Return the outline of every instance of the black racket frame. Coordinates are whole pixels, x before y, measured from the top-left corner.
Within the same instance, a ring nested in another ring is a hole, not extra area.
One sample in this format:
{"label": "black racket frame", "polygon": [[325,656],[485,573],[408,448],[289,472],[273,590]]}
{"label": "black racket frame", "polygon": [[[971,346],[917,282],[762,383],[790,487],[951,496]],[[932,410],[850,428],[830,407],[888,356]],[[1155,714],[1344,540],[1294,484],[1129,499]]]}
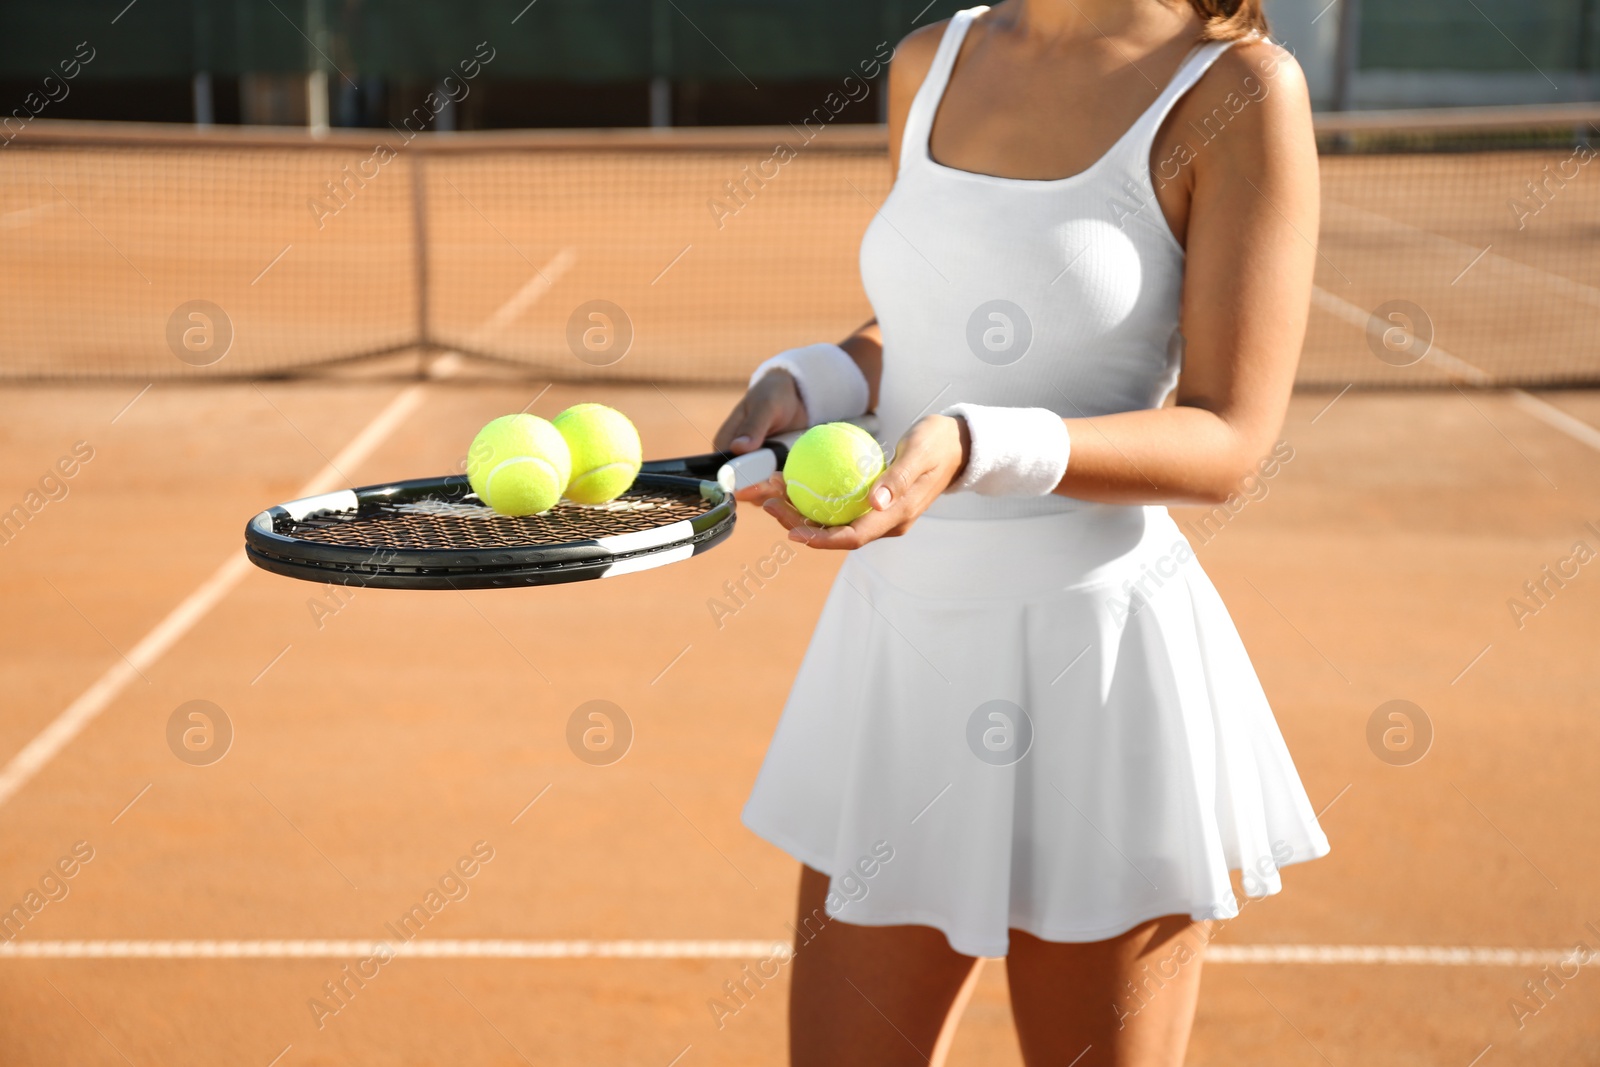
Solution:
{"label": "black racket frame", "polygon": [[[631,492],[657,490],[697,493],[711,505],[699,515],[667,525],[685,524],[685,536],[665,542],[650,542],[647,534],[615,536],[618,541],[637,535],[642,545],[636,550],[610,548],[595,539],[531,546],[472,550],[372,548],[322,543],[277,533],[280,522],[313,519],[315,512],[296,519],[280,504],[254,516],[246,526],[246,553],[251,562],[265,570],[296,579],[375,588],[438,589],[502,588],[575,582],[643,568],[628,565],[649,557],[675,553],[678,559],[686,546],[692,556],[715,546],[732,534],[737,506],[732,493],[712,479],[730,456],[714,453],[646,462]],[[414,502],[466,503],[476,499],[465,475],[447,475],[352,489],[357,511]]]}

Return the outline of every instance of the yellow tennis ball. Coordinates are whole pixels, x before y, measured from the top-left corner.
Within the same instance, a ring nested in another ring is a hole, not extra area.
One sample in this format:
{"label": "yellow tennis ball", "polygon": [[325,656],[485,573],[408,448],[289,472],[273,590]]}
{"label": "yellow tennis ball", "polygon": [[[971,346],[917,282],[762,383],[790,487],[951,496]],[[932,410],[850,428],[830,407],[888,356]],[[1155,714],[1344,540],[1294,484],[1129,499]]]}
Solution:
{"label": "yellow tennis ball", "polygon": [[612,408],[596,403],[583,403],[568,408],[553,419],[552,423],[566,441],[572,460],[571,477],[564,494],[568,499],[581,504],[599,504],[615,499],[631,486],[639,472],[642,461],[642,446],[638,432],[627,416]]}
{"label": "yellow tennis ball", "polygon": [[553,507],[565,490],[571,471],[571,458],[565,439],[548,421],[528,414],[515,414],[493,419],[476,435],[468,452],[467,473],[472,488],[482,502],[500,514],[518,516],[541,513]]}
{"label": "yellow tennis ball", "polygon": [[790,449],[783,471],[788,499],[802,515],[824,526],[845,525],[868,512],[867,492],[885,469],[884,455],[877,441],[866,431],[850,423],[839,422],[819,425],[807,430]]}

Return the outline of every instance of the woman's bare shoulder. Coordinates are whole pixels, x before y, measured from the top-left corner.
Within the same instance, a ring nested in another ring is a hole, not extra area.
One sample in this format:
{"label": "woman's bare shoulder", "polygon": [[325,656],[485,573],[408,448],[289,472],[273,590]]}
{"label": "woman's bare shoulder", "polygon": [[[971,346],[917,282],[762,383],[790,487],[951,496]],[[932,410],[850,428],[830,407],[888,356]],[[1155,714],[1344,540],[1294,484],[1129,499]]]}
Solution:
{"label": "woman's bare shoulder", "polygon": [[1239,120],[1241,128],[1268,129],[1286,124],[1310,126],[1311,113],[1309,92],[1303,71],[1292,54],[1280,45],[1268,39],[1255,38],[1237,42],[1219,57],[1183,102],[1189,118],[1209,117],[1214,124]]}
{"label": "woman's bare shoulder", "polygon": [[891,84],[898,88],[904,88],[914,93],[925,78],[950,20],[946,19],[919,28],[910,33],[896,45],[890,67]]}
{"label": "woman's bare shoulder", "polygon": [[898,43],[890,61],[888,80],[888,106],[889,150],[892,173],[898,174],[901,140],[912,102],[928,73],[949,21],[943,20],[914,31]]}
{"label": "woman's bare shoulder", "polygon": [[1276,43],[1265,39],[1248,39],[1230,46],[1177,105],[1164,127],[1173,143],[1168,148],[1183,147],[1194,160],[1199,173],[1208,170],[1257,172],[1257,168],[1286,152],[1315,154],[1310,102],[1305,76],[1292,54]]}

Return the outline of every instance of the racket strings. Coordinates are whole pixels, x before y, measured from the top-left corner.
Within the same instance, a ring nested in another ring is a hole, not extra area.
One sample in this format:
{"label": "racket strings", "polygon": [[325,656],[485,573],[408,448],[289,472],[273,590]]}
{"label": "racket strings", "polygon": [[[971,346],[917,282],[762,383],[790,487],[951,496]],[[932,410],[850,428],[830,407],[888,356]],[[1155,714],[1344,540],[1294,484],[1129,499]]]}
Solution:
{"label": "racket strings", "polygon": [[301,520],[280,520],[275,532],[307,541],[355,548],[462,551],[549,546],[642,532],[704,515],[714,505],[695,492],[652,489],[648,492],[630,493],[606,505],[586,506],[563,501],[544,514],[519,517],[503,516],[478,503],[436,499],[365,507],[359,512],[313,515]]}

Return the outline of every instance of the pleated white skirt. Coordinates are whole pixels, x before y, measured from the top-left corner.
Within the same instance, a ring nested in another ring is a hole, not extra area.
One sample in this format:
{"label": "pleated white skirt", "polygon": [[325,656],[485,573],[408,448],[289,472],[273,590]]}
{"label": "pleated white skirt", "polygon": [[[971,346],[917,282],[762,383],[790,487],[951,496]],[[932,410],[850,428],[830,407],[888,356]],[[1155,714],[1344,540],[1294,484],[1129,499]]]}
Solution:
{"label": "pleated white skirt", "polygon": [[836,578],[743,816],[749,829],[833,879],[827,912],[851,924],[935,926],[962,954],[1004,956],[1011,927],[1054,942],[1106,940],[1161,914],[1220,920],[1239,913],[1228,871],[1241,870],[1247,895],[1278,893],[1280,867],[1327,854],[1329,849],[1233,621],[1166,508],[1085,504],[1061,514],[1000,520],[921,519],[906,537],[880,540],[850,554]]}

